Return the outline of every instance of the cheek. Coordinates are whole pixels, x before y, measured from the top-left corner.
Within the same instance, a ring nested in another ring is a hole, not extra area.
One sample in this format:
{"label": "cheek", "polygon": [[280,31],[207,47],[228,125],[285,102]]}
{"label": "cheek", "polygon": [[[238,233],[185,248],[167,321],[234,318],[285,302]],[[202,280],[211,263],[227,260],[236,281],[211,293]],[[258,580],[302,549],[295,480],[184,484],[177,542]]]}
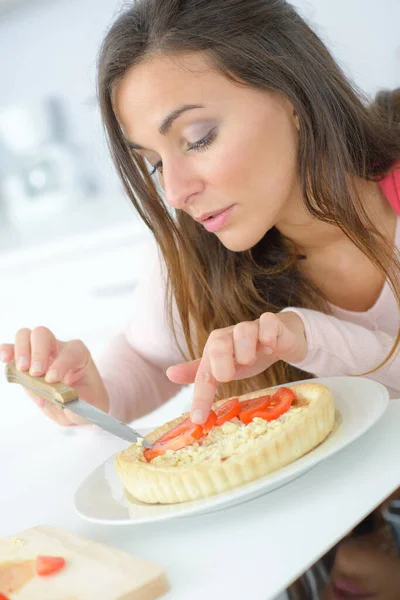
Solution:
{"label": "cheek", "polygon": [[346,576],[350,578],[355,577],[362,583],[363,582],[371,588],[382,593],[397,589],[400,584],[400,561],[389,557],[372,547],[365,544],[362,539],[351,539],[341,544],[343,545],[339,547],[336,557],[335,565],[333,571],[335,577]]}
{"label": "cheek", "polygon": [[264,201],[266,197],[271,201],[275,199],[277,204],[288,195],[296,179],[297,169],[297,132],[284,121],[271,126],[252,127],[231,136],[235,141],[221,140],[221,150],[210,156],[210,162],[208,171],[206,175],[211,183],[237,196],[243,194],[248,198],[256,199],[261,196]]}
{"label": "cheek", "polygon": [[277,119],[258,135],[257,141],[259,150],[257,164],[259,168],[259,173],[263,180],[264,189],[270,200],[274,198],[284,197],[288,195],[297,177],[297,163],[298,141],[297,133],[293,124],[284,119]]}
{"label": "cheek", "polygon": [[211,183],[221,188],[227,189],[236,188],[238,180],[242,179],[242,174],[246,169],[246,159],[245,161],[243,155],[238,146],[230,145],[226,145],[220,152],[216,153],[212,156],[210,154],[210,162],[208,172],[206,175]]}

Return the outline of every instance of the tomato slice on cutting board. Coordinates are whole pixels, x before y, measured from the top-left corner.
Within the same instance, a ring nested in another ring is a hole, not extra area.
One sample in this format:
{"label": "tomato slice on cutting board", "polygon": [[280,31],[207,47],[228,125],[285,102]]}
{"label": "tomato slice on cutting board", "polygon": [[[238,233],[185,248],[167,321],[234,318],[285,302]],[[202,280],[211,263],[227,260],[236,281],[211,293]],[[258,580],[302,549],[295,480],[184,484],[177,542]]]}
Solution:
{"label": "tomato slice on cutting board", "polygon": [[39,576],[45,576],[53,574],[61,570],[65,565],[65,560],[63,557],[55,556],[46,556],[40,555],[36,557],[36,571]]}
{"label": "tomato slice on cutting board", "polygon": [[288,411],[293,402],[295,398],[293,391],[285,387],[280,387],[277,391],[273,396],[267,407],[261,411],[257,411],[253,414],[253,418],[256,417],[262,418],[268,421],[274,420],[283,414]]}
{"label": "tomato slice on cutting board", "polygon": [[216,409],[216,415],[217,417],[215,425],[219,426],[228,421],[238,416],[240,411],[240,407],[241,403],[239,402],[238,398],[234,398],[227,401]]}
{"label": "tomato slice on cutting board", "polygon": [[273,396],[271,395],[267,395],[265,396],[257,397],[252,399],[246,400],[240,402],[240,408],[239,419],[246,425],[250,423],[253,419],[255,413],[266,409],[272,400]]}

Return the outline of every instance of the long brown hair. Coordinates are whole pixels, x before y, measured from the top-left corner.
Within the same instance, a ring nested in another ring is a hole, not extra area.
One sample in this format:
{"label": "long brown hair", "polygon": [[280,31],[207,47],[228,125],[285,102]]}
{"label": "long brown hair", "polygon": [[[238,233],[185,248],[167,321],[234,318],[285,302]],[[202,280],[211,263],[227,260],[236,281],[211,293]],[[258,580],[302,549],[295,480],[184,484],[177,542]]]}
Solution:
{"label": "long brown hair", "polygon": [[[392,244],[379,233],[351,182],[357,177],[367,180],[378,180],[390,170],[400,155],[399,102],[394,94],[381,93],[373,109],[369,108],[348,82],[324,45],[288,2],[281,0],[137,0],[120,14],[106,35],[99,55],[98,72],[98,90],[103,122],[114,163],[128,195],[141,217],[153,233],[163,256],[168,272],[168,307],[175,298],[191,359],[201,356],[206,340],[212,330],[255,319],[265,312],[276,312],[287,306],[303,307],[329,312],[328,304],[320,292],[299,270],[296,249],[273,227],[251,251],[235,252],[226,249],[218,239],[181,211],[174,216],[168,211],[149,175],[143,159],[129,149],[113,110],[112,90],[130,68],[158,53],[168,54],[202,52],[211,65],[233,81],[261,90],[278,92],[292,102],[300,121],[298,169],[305,204],[310,214],[325,222],[337,225],[386,277],[400,305],[399,256]],[[221,394],[233,394],[301,378],[307,375],[280,361],[255,378],[221,385]],[[391,356],[400,343],[399,331]]]}

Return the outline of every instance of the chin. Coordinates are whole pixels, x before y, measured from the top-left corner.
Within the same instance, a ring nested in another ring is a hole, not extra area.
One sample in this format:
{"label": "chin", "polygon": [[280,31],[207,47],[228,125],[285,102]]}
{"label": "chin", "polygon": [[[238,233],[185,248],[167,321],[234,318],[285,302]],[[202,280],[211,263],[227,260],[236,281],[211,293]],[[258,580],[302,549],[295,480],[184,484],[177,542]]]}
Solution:
{"label": "chin", "polygon": [[248,235],[248,232],[243,232],[242,235],[233,235],[228,232],[225,233],[221,232],[221,234],[217,235],[221,243],[229,250],[233,252],[243,252],[251,249],[262,239],[266,232],[264,232],[258,236],[253,235],[253,236]]}

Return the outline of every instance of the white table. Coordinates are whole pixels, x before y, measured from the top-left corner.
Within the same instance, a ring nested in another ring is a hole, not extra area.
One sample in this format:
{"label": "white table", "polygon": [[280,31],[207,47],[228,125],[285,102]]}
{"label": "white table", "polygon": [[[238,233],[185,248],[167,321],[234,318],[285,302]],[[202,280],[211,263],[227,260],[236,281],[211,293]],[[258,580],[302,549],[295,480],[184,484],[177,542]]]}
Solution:
{"label": "white table", "polygon": [[400,485],[399,459],[400,455],[400,400],[392,400],[386,413],[372,429],[354,443],[294,481],[277,490],[256,499],[221,512],[139,526],[103,526],[85,522],[74,512],[73,499],[77,487],[90,472],[112,454],[125,447],[125,443],[94,427],[62,429],[43,417],[38,409],[27,398],[19,386],[7,384],[1,376],[0,393],[2,407],[0,423],[0,537],[11,535],[26,528],[40,524],[50,524],[157,562],[165,567],[171,586],[165,600],[197,600],[227,598],[231,600],[271,600],[338,541]]}

